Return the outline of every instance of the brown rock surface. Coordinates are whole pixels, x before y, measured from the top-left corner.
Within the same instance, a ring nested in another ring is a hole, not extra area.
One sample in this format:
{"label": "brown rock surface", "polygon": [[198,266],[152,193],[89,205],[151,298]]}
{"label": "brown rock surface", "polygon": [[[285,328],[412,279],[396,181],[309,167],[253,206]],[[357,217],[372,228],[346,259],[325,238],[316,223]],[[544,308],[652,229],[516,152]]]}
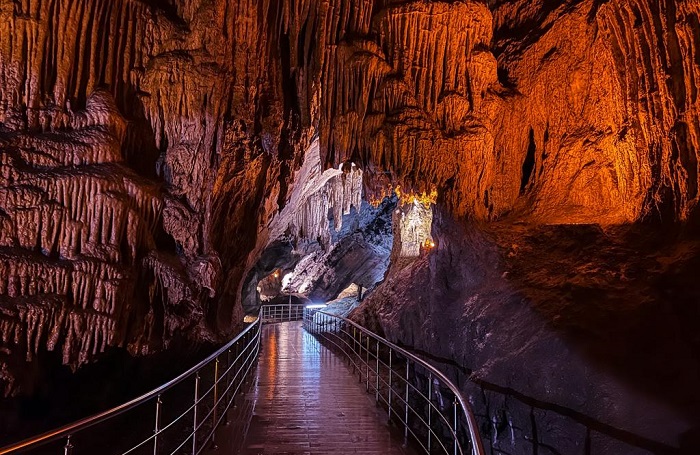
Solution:
{"label": "brown rock surface", "polygon": [[652,234],[638,227],[620,227],[604,231],[595,226],[539,226],[502,224],[466,229],[438,212],[434,222],[437,248],[410,263],[393,262],[385,280],[351,316],[385,336],[424,355],[461,384],[477,414],[485,444],[493,454],[563,453],[567,454],[650,453],[695,453],[700,445],[697,434],[700,423],[700,338],[695,327],[700,317],[700,286],[695,279],[700,261],[700,241],[678,233]]}
{"label": "brown rock surface", "polygon": [[[485,351],[496,360],[480,362],[450,345],[465,327],[497,321],[503,296],[474,290],[474,283],[488,274],[518,302],[509,311],[542,314],[541,338],[516,331],[502,346],[517,346],[525,340],[561,342],[561,323],[595,340],[595,326],[611,328],[579,306],[604,295],[605,308],[666,314],[672,294],[684,302],[674,311],[695,322],[697,301],[687,298],[688,272],[695,265],[692,228],[697,220],[700,59],[700,3],[694,0],[517,0],[511,1],[275,0],[0,0],[0,385],[6,393],[18,390],[26,361],[42,349],[62,350],[64,362],[76,367],[95,358],[110,345],[141,355],[166,348],[176,336],[212,341],[230,334],[241,320],[245,281],[280,238],[333,237],[326,212],[346,213],[356,201],[360,171],[367,200],[376,201],[398,187],[405,194],[436,194],[441,222],[431,228],[438,250],[395,266],[386,283],[378,287],[376,309],[408,302],[410,296],[388,293],[388,287],[420,276],[421,264],[442,258],[421,283],[427,289],[431,280],[446,284],[443,298],[417,304],[439,312],[443,301],[463,318],[421,348],[473,369],[492,364],[490,382],[557,405],[581,406],[580,412],[615,428],[624,427],[617,419],[634,409],[632,395],[600,392],[626,374],[613,368],[614,381],[587,390],[592,400],[619,400],[619,410],[588,408],[556,393],[564,378],[547,388],[504,380],[508,368],[536,371],[510,354]],[[318,137],[318,176],[330,171],[354,191],[337,193],[311,208],[303,197],[303,164]],[[689,231],[663,245],[624,235],[605,237],[621,225],[633,225],[635,233]],[[649,308],[630,303],[646,285],[644,270],[653,280],[671,278],[670,295],[655,291]],[[462,265],[475,241],[473,266],[451,285],[449,264]],[[556,347],[531,358],[562,363],[568,354]],[[595,433],[584,444],[601,452],[612,443]],[[590,239],[576,229],[553,225],[602,225]],[[653,440],[667,448],[678,446],[670,429]],[[533,419],[558,428],[558,418],[533,412]],[[452,237],[449,218],[470,228]],[[397,338],[413,336],[411,321],[399,327]],[[603,252],[583,257],[589,240]],[[623,330],[621,347],[637,337]],[[632,259],[639,250],[656,262]],[[675,240],[691,253],[673,253]],[[637,436],[648,428],[625,427]],[[479,339],[478,327],[463,336]],[[679,404],[661,393],[661,401]]]}
{"label": "brown rock surface", "polygon": [[[2,155],[2,241],[3,253],[2,355],[15,364],[38,349],[64,349],[64,361],[76,367],[109,346],[122,346],[137,354],[164,348],[175,333],[209,340],[220,331],[229,332],[239,321],[240,276],[265,220],[284,202],[290,165],[298,161],[297,148],[304,146],[296,96],[282,91],[289,78],[289,59],[280,55],[290,32],[295,12],[276,2],[160,2],[80,0],[76,2],[3,0],[0,4],[0,140]],[[3,368],[4,390],[13,390],[12,368]]]}

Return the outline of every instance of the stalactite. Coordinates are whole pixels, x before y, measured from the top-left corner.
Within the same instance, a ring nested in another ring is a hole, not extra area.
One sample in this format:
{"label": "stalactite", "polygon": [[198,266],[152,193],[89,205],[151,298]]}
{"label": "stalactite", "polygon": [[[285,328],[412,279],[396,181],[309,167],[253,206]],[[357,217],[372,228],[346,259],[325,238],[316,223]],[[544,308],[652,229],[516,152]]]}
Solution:
{"label": "stalactite", "polygon": [[[514,218],[534,223],[631,223],[655,214],[664,219],[688,219],[698,203],[700,127],[698,120],[699,43],[698,2],[661,0],[493,1],[268,0],[155,2],[131,0],[0,0],[0,248],[9,278],[0,280],[4,323],[12,334],[0,349],[13,349],[13,342],[64,350],[66,361],[77,365],[112,343],[137,352],[150,352],[181,327],[191,327],[195,337],[227,332],[235,325],[243,279],[268,241],[289,229],[296,237],[328,243],[330,208],[335,229],[341,229],[343,216],[360,205],[360,194],[377,201],[396,185],[418,194],[436,189],[451,215],[486,221]],[[13,308],[49,296],[61,307],[43,336],[35,331],[50,305],[20,323]],[[319,160],[305,170],[302,157],[316,135]],[[113,267],[124,275],[108,277],[101,268],[85,269],[87,263]],[[138,324],[130,324],[127,309],[136,317],[151,315]],[[162,323],[166,336],[150,344],[149,337],[159,332]],[[175,318],[179,304],[192,321]],[[153,304],[169,309],[161,322]],[[67,282],[62,288],[49,278],[52,273]],[[136,290],[125,281],[128,275],[140,283]],[[220,327],[201,327],[214,319]]]}
{"label": "stalactite", "polygon": [[339,168],[322,171],[319,152],[319,143],[316,139],[307,150],[304,157],[304,162],[295,179],[296,184],[286,208],[272,222],[270,238],[275,239],[290,231],[295,238],[305,241],[318,241],[327,248],[330,244],[332,234],[329,213],[333,221],[333,229],[337,232],[343,228],[343,216],[349,214],[352,208],[359,212],[362,201],[362,188],[363,172],[353,163],[339,166]]}

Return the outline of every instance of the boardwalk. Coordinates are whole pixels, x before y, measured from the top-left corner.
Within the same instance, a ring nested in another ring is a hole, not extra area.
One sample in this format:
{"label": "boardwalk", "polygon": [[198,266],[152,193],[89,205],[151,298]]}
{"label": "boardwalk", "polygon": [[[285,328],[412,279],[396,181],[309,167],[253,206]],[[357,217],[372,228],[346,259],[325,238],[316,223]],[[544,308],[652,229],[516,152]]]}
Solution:
{"label": "boardwalk", "polygon": [[343,360],[318,343],[316,339],[303,330],[299,322],[264,325],[262,339],[263,347],[259,361],[255,386],[251,390],[246,400],[252,401],[253,415],[249,430],[241,453],[245,455],[270,454],[413,454],[410,450],[402,448],[400,439],[390,433],[385,413],[375,406],[374,399],[365,393],[364,387],[352,376]]}

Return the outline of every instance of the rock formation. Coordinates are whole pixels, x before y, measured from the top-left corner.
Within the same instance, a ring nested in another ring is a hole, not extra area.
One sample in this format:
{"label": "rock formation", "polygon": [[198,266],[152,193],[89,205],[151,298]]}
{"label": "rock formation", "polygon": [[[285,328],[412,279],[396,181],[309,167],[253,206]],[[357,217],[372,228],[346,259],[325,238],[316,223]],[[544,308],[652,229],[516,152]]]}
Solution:
{"label": "rock formation", "polygon": [[[176,336],[219,341],[234,332],[258,280],[286,262],[290,268],[308,253],[317,271],[333,269],[341,278],[332,286],[315,277],[308,292],[327,299],[349,284],[379,280],[387,248],[359,228],[367,202],[400,192],[399,210],[409,210],[413,196],[433,219],[432,227],[404,231],[395,217],[395,255],[387,277],[357,314],[395,338],[435,356],[477,382],[468,386],[486,426],[492,425],[492,453],[625,453],[679,451],[698,424],[697,416],[663,389],[687,390],[667,377],[652,375],[647,383],[630,380],[630,371],[643,377],[642,361],[620,361],[635,340],[650,350],[640,333],[656,333],[662,341],[653,359],[681,351],[673,369],[687,386],[696,378],[698,340],[689,328],[698,320],[697,295],[690,271],[697,263],[700,48],[700,3],[694,0],[461,0],[457,1],[343,0],[0,0],[0,387],[8,394],[21,388],[28,360],[41,350],[61,350],[64,362],[78,368],[111,345],[141,355],[167,348]],[[654,406],[655,418],[636,419],[638,394],[668,405],[670,412]],[[415,315],[432,315],[452,311],[451,325],[418,327]],[[373,258],[376,267],[349,272],[342,257]],[[605,332],[614,332],[615,353],[601,354]],[[559,376],[545,382],[539,375],[549,358]],[[543,437],[561,429],[569,446]],[[566,376],[586,377],[580,394]],[[423,295],[420,290],[436,288],[440,298]],[[434,334],[429,340],[413,337],[426,331]]]}
{"label": "rock formation", "polygon": [[[294,28],[293,12],[277,2],[161,2],[82,0],[74,2],[4,0],[0,2],[0,146],[2,153],[2,241],[3,255],[2,352],[4,363],[19,363],[37,349],[63,349],[65,362],[77,367],[108,346],[125,346],[135,354],[164,348],[176,332],[198,339],[210,339],[232,330],[241,318],[236,299],[246,260],[267,217],[284,203],[290,173],[305,146],[296,96],[282,90],[289,78],[287,38]],[[14,391],[12,368],[2,368],[4,391]]]}
{"label": "rock formation", "polygon": [[327,301],[335,298],[352,283],[365,289],[372,288],[384,278],[392,246],[392,213],[397,201],[395,197],[386,198],[375,207],[363,200],[363,171],[353,163],[347,163],[336,168],[322,169],[319,152],[319,142],[316,138],[305,152],[302,165],[295,175],[295,185],[284,208],[269,223],[268,245],[254,268],[249,272],[244,289],[244,308],[253,311],[258,308],[260,300],[253,290],[258,282],[263,287],[268,299],[282,293],[289,293],[316,301]]}

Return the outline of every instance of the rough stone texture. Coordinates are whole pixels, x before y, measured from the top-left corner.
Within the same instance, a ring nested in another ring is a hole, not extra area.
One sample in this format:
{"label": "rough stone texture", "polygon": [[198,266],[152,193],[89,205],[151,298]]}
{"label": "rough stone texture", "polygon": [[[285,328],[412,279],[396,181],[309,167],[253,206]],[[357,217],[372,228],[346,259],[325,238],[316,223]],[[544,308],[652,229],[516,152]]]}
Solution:
{"label": "rough stone texture", "polygon": [[[491,2],[493,11],[475,2],[413,2],[392,4],[374,15],[371,26],[362,21],[350,39],[328,50],[325,91],[333,90],[321,114],[321,138],[330,162],[352,158],[370,173],[375,168],[392,170],[393,181],[413,190],[426,191],[435,186],[452,212],[482,219],[497,219],[514,213],[545,223],[587,223],[614,224],[635,221],[652,214],[668,219],[687,219],[697,200],[698,106],[698,3],[691,1],[571,1],[561,2],[537,1]],[[368,14],[363,3],[356,5],[357,18]]]}
{"label": "rough stone texture", "polygon": [[[63,349],[65,362],[77,367],[110,345],[126,347],[135,354],[164,348],[175,334],[201,340],[230,332],[242,318],[237,299],[249,254],[257,255],[256,237],[264,237],[268,217],[284,204],[291,169],[297,165],[308,141],[301,125],[310,126],[308,102],[301,113],[296,93],[282,88],[295,82],[290,74],[289,35],[303,42],[312,31],[301,33],[303,13],[280,2],[119,1],[81,0],[73,2],[1,0],[0,5],[0,150],[2,154],[2,336],[2,389],[16,391],[12,370],[21,371],[21,362],[38,349]],[[309,86],[299,83],[305,100]]]}
{"label": "rough stone texture", "polygon": [[290,292],[301,297],[325,301],[336,298],[340,292],[353,282],[369,289],[381,281],[388,266],[392,243],[391,216],[396,200],[387,198],[376,208],[362,200],[362,171],[352,163],[324,170],[321,165],[318,140],[314,140],[304,154],[302,167],[295,173],[295,185],[284,208],[272,218],[268,226],[268,244],[256,265],[249,272],[244,285],[244,308],[248,311],[257,311],[263,293],[266,299]]}
{"label": "rough stone texture", "polygon": [[342,291],[352,284],[362,286],[365,291],[372,289],[383,280],[389,264],[392,245],[392,227],[391,218],[397,201],[388,198],[379,207],[375,208],[366,203],[361,206],[359,212],[354,210],[346,217],[346,227],[338,233],[337,238],[328,249],[319,249],[301,258],[291,272],[288,288],[309,297],[314,302],[325,302],[337,298]]}
{"label": "rough stone texture", "polygon": [[[533,150],[534,164],[525,192],[552,194],[536,212],[550,220],[554,212],[568,207],[578,218],[555,217],[556,221],[615,223],[633,221],[653,210],[666,219],[687,217],[697,202],[698,111],[697,82],[700,75],[697,20],[700,5],[693,1],[644,1],[625,0],[605,2],[579,1],[557,2],[500,2],[495,11],[495,50],[501,65],[500,70],[524,97],[505,112],[512,120],[501,123],[507,129],[501,137],[502,141],[519,143],[524,151],[528,142]],[[535,30],[523,34],[527,24],[538,23]],[[585,190],[590,184],[600,189],[594,194]],[[556,175],[562,186],[547,184]]]}
{"label": "rough stone texture", "polygon": [[[139,355],[168,347],[174,336],[218,340],[231,333],[242,316],[241,299],[278,265],[274,252],[290,255],[298,241],[315,241],[332,254],[339,214],[357,207],[360,170],[367,200],[377,202],[398,188],[406,195],[435,195],[440,221],[431,228],[437,249],[420,251],[416,260],[398,261],[364,310],[394,337],[472,371],[487,428],[493,428],[493,450],[508,453],[559,451],[593,453],[663,451],[692,444],[698,426],[690,384],[697,384],[699,296],[691,271],[697,269],[698,182],[700,51],[700,3],[694,0],[493,0],[489,1],[297,0],[0,0],[0,329],[0,387],[16,391],[25,361],[41,349],[62,349],[65,362],[77,367],[113,345]],[[352,188],[349,194],[305,192],[304,163],[319,176],[329,175]],[[307,155],[317,136],[319,159],[312,167]]]}
{"label": "rough stone texture", "polygon": [[420,256],[421,252],[423,248],[431,248],[434,244],[431,233],[433,213],[431,203],[422,203],[414,198],[413,201],[400,205],[394,216],[393,223],[396,238],[394,254],[394,260],[398,260],[401,258],[412,258]]}
{"label": "rough stone texture", "polygon": [[298,183],[290,194],[289,201],[281,212],[273,220],[270,226],[270,238],[275,239],[285,236],[303,242],[315,242],[327,248],[338,236],[343,227],[344,216],[350,214],[352,207],[359,211],[362,201],[362,170],[352,163],[325,170],[321,166],[318,140],[314,140],[309,148],[305,151],[302,165],[294,179]]}
{"label": "rough stone texture", "polygon": [[593,226],[536,226],[494,224],[487,229],[465,228],[437,212],[433,230],[437,248],[407,264],[392,264],[385,280],[352,316],[390,338],[425,355],[462,383],[482,424],[481,429],[492,453],[694,453],[700,447],[697,435],[699,424],[700,339],[697,334],[700,288],[695,280],[700,252],[697,236],[670,232],[651,235],[642,227],[625,227],[603,231]]}

